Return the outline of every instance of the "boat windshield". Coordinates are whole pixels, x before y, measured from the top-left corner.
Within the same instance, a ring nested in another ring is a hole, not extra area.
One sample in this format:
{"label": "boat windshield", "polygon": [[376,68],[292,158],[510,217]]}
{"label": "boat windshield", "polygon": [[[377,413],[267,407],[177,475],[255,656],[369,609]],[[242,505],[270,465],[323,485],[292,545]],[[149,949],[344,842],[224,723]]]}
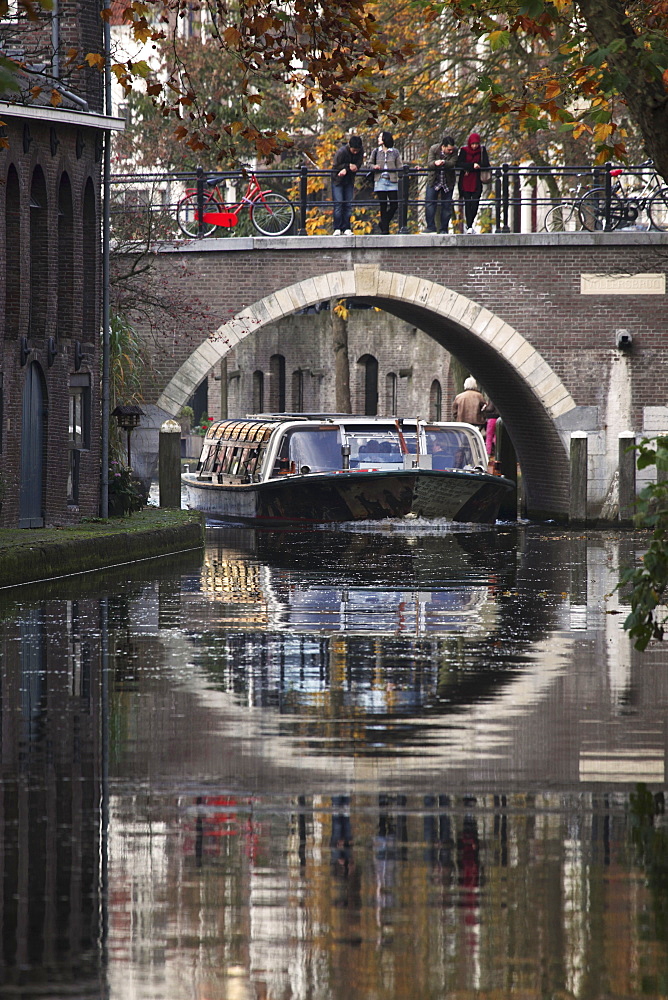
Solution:
{"label": "boat windshield", "polygon": [[340,470],[342,466],[341,439],[340,429],[334,425],[314,428],[298,428],[288,431],[281,442],[273,474],[278,475],[299,472],[322,472]]}
{"label": "boat windshield", "polygon": [[478,443],[472,434],[463,429],[451,427],[426,427],[425,433],[427,452],[432,455],[432,468],[436,470],[472,468],[472,466],[482,464],[483,459],[479,452]]}
{"label": "boat windshield", "polygon": [[[403,468],[404,462],[398,429],[391,426],[350,426],[346,427],[350,452],[350,469],[359,468],[378,467]],[[414,434],[404,441],[407,448],[414,448],[415,438]]]}

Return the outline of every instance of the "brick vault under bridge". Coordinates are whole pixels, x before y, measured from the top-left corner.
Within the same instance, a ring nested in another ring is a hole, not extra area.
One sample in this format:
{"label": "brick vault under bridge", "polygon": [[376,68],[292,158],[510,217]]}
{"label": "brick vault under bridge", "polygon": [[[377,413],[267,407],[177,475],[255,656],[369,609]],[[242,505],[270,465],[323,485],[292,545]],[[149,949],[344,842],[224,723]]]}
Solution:
{"label": "brick vault under bridge", "polygon": [[212,319],[210,333],[196,347],[187,329],[163,329],[153,347],[163,383],[147,401],[147,417],[135,443],[144,474],[155,468],[158,428],[163,420],[178,413],[200,383],[233,346],[266,325],[333,297],[356,298],[374,305],[422,329],[468,368],[497,404],[511,436],[522,470],[529,517],[563,519],[569,511],[569,446],[572,432],[586,432],[588,440],[588,517],[616,517],[619,434],[668,432],[668,312],[666,300],[668,234],[628,231],[611,233],[448,236],[389,236],[208,239],[162,247],[155,257],[155,280],[185,301],[203,300]]}

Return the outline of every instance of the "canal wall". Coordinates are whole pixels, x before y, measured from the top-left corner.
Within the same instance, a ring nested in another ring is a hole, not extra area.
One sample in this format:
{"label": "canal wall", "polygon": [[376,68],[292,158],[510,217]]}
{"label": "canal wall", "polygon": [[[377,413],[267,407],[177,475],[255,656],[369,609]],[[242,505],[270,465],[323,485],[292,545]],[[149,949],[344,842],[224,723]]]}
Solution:
{"label": "canal wall", "polygon": [[30,532],[21,529],[0,531],[0,589],[76,574],[96,571],[202,548],[204,543],[204,518],[199,512],[148,509],[130,517],[114,519],[107,522],[92,522],[72,528],[46,529]]}

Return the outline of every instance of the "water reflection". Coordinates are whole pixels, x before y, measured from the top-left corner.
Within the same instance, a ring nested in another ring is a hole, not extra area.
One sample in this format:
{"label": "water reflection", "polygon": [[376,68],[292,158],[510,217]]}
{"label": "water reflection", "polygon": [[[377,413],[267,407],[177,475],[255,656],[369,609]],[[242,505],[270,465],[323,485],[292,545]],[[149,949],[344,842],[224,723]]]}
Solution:
{"label": "water reflection", "polygon": [[385,998],[395,1000],[504,992],[508,996],[657,997],[668,994],[668,831],[663,803],[668,693],[664,651],[635,655],[620,627],[618,571],[638,541],[629,536],[583,537],[527,531],[456,531],[386,526],[357,531],[272,533],[213,528],[203,562],[193,556],[14,592],[0,606],[2,765],[0,795],[0,993],[23,996],[199,1000]]}
{"label": "water reflection", "polygon": [[91,601],[67,600],[26,605],[15,617],[5,617],[0,626],[2,658],[2,760],[0,800],[1,864],[2,875],[0,989],[30,996],[57,986],[75,995],[99,995],[101,970],[99,945],[102,932],[100,882],[102,764],[101,759],[99,604]]}

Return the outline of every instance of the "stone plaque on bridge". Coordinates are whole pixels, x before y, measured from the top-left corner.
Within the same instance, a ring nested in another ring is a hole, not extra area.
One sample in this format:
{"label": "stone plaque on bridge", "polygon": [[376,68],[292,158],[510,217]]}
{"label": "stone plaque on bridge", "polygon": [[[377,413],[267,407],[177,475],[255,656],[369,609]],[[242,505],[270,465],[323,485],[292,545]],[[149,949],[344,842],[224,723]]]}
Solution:
{"label": "stone plaque on bridge", "polygon": [[581,276],[581,294],[586,295],[598,294],[613,295],[664,295],[666,290],[666,276],[662,273],[648,273],[630,274],[626,273],[614,274],[583,274]]}

